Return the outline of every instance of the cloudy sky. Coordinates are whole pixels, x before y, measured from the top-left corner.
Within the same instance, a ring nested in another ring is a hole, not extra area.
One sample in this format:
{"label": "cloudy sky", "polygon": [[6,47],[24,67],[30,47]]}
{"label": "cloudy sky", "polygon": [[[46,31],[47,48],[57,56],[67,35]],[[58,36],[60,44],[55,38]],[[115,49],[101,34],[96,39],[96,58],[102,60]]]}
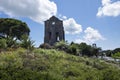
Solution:
{"label": "cloudy sky", "polygon": [[35,42],[36,46],[39,46],[44,40],[44,21],[48,19],[53,15],[57,16],[59,19],[63,20],[65,32],[65,37],[68,42],[74,41],[74,42],[78,43],[85,42],[89,44],[96,43],[98,47],[102,47],[102,49],[114,49],[118,47],[120,47],[120,35],[119,37],[120,31],[120,0],[0,0],[0,18],[14,18],[19,19],[27,23],[29,27],[31,30],[30,36]]}

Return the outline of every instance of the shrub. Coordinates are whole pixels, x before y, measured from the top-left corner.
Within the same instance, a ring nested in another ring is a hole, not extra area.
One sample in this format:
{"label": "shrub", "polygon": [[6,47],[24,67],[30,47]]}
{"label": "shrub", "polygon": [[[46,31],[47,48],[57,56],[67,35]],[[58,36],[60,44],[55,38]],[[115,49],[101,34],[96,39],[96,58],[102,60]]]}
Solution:
{"label": "shrub", "polygon": [[120,59],[120,52],[118,52],[112,55],[113,58],[117,58]]}
{"label": "shrub", "polygon": [[55,49],[67,51],[68,47],[68,43],[64,41],[59,41],[61,42],[57,42],[54,46]]}
{"label": "shrub", "polygon": [[31,51],[34,49],[34,41],[30,39],[27,35],[23,35],[22,38],[21,43],[21,47],[22,47]]}
{"label": "shrub", "polygon": [[40,45],[39,48],[47,49],[51,49],[53,47],[51,46],[47,43],[44,43]]}
{"label": "shrub", "polygon": [[74,55],[79,55],[79,53],[78,44],[72,43],[73,44],[69,45],[67,52]]}
{"label": "shrub", "polygon": [[7,47],[6,40],[4,39],[0,39],[0,51],[1,51]]}
{"label": "shrub", "polygon": [[107,69],[103,71],[103,80],[120,80],[119,74],[120,75],[119,71],[118,71],[115,69]]}
{"label": "shrub", "polygon": [[4,39],[0,39],[0,48],[6,48],[7,47],[6,40]]}

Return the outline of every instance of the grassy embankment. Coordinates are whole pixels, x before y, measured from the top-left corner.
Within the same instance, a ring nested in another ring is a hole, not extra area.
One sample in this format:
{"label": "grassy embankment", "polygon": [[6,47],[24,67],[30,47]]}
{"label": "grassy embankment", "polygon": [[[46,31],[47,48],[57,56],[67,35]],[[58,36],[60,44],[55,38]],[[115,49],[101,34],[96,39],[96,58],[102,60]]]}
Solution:
{"label": "grassy embankment", "polygon": [[103,61],[104,60],[93,59],[86,57],[80,57],[68,54],[64,52],[55,50],[51,50],[37,49],[35,50],[31,53],[25,52],[27,51],[23,49],[19,49],[15,51],[4,52],[0,54],[0,80],[120,80],[120,71],[119,67],[118,67],[113,64],[108,63]]}

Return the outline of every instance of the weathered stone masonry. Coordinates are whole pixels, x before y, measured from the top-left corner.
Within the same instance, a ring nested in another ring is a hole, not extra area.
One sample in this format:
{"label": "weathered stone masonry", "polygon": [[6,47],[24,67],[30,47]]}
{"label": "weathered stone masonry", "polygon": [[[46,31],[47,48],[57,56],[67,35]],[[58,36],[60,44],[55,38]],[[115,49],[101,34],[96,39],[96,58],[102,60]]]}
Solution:
{"label": "weathered stone masonry", "polygon": [[51,18],[45,21],[45,32],[44,36],[45,34],[44,39],[44,43],[49,43],[47,44],[53,45],[57,42],[63,40],[65,40],[64,32],[63,21],[60,20],[54,16],[51,17]]}

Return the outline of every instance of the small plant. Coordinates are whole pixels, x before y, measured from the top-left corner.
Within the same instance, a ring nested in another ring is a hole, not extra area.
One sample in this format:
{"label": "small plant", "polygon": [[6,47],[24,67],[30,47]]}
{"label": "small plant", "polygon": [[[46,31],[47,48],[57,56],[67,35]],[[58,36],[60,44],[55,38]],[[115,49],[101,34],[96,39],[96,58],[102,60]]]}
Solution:
{"label": "small plant", "polygon": [[4,39],[0,39],[0,52],[6,48],[7,48],[6,40]]}
{"label": "small plant", "polygon": [[32,51],[34,48],[34,41],[31,40],[27,35],[23,35],[22,38],[21,43],[21,47],[22,47],[30,51]]}
{"label": "small plant", "polygon": [[68,43],[64,41],[59,41],[61,42],[57,42],[54,46],[55,48],[59,50],[64,50],[65,52],[68,48]]}

